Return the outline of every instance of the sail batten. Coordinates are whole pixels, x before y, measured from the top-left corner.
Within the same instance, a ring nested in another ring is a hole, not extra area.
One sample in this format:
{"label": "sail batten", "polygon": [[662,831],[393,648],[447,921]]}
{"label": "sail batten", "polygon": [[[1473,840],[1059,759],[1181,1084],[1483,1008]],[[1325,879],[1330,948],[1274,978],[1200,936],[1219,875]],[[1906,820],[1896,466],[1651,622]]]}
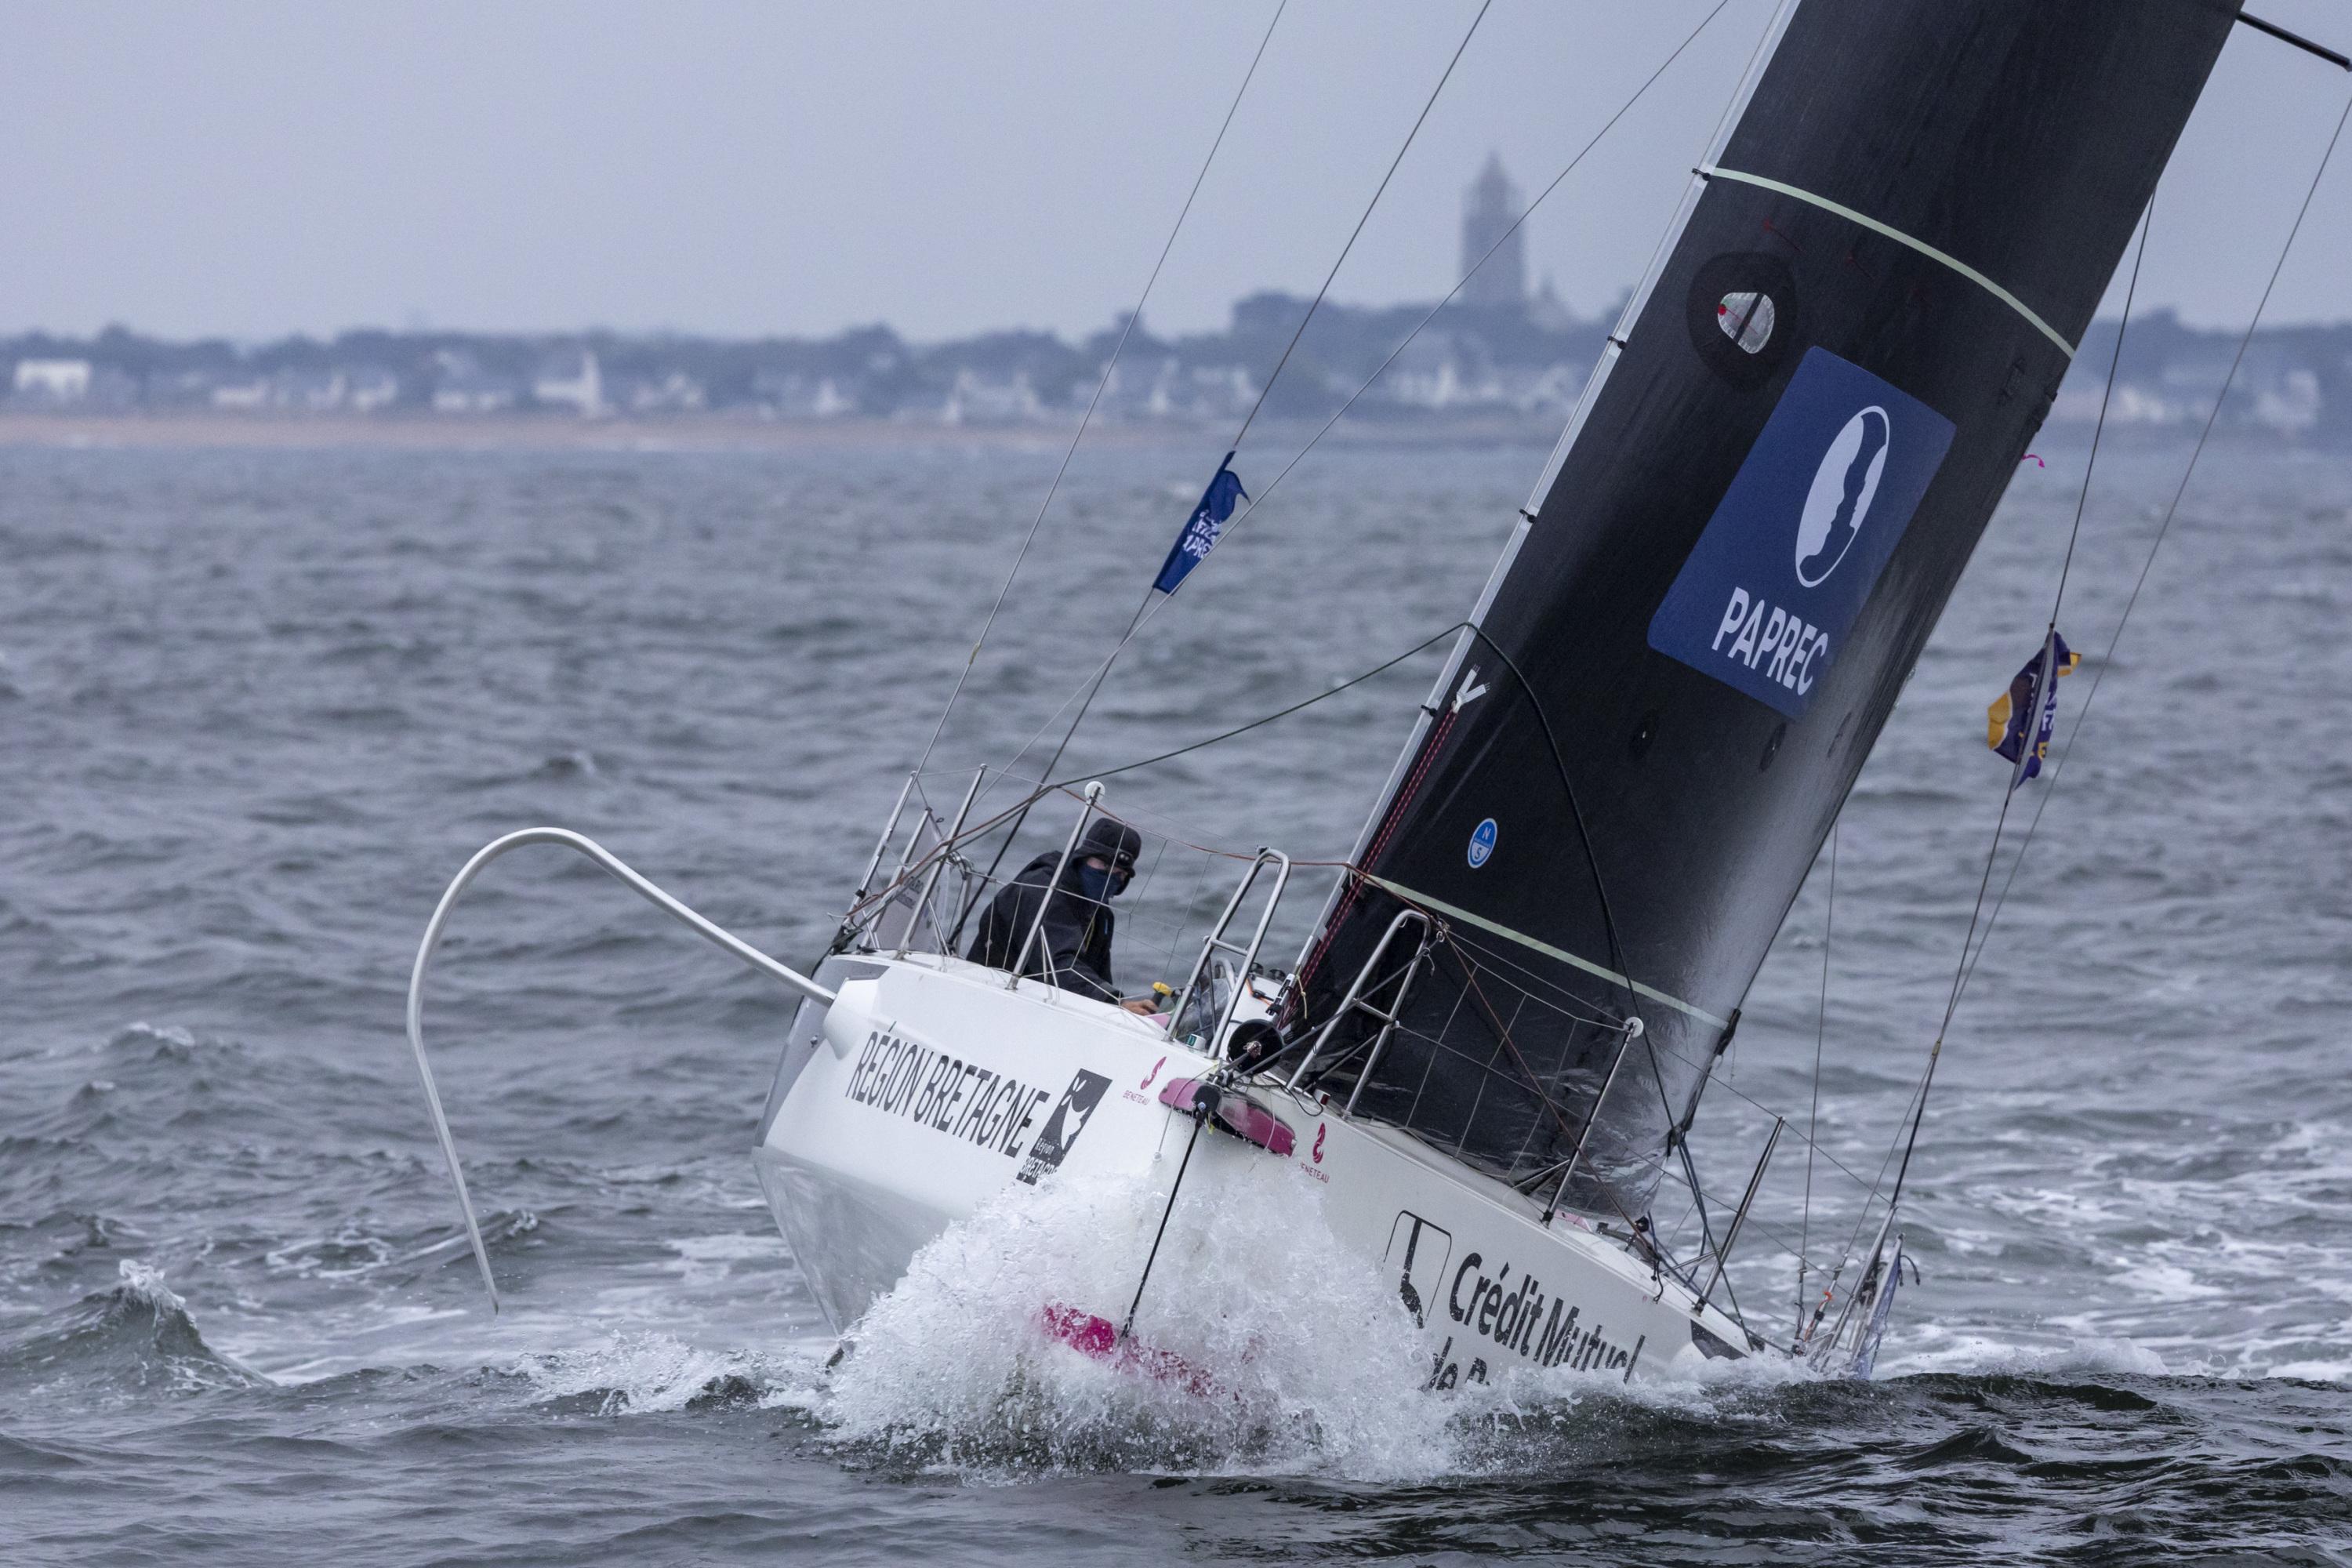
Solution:
{"label": "sail batten", "polygon": [[1721,178],[1750,184],[1808,203],[1920,252],[1980,286],[2019,313],[2072,361],[2078,344],[2065,338],[2009,289],[1974,267],[1886,224],[1816,194],[1760,175],[1717,165],[1701,171],[1709,179]]}
{"label": "sail batten", "polygon": [[[1372,1058],[1357,1105],[1493,1173],[1517,1180],[1566,1161],[1571,1129],[1594,1129],[1571,1201],[1626,1207],[1644,1202],[1687,1103],[2061,378],[2236,15],[2234,0],[2140,0],[2130,7],[2011,0],[1896,6],[1879,0],[1803,0],[1785,9],[1610,342],[1398,768],[1304,968],[1294,1022],[1323,1023],[1403,901],[1432,913],[1441,940],[1380,1053],[1331,1052],[1343,1078]],[[1643,1016],[1652,1046],[1608,1077],[1628,1009]]]}

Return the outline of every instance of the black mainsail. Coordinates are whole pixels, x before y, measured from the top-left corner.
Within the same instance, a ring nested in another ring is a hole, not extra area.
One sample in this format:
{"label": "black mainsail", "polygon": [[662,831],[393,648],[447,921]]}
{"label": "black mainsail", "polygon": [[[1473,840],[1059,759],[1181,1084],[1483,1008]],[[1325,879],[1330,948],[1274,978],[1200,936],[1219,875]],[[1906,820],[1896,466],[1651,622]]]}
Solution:
{"label": "black mainsail", "polygon": [[[1374,1022],[1350,1011],[1319,1057],[1359,1107],[1489,1173],[1532,1184],[1559,1169],[1591,1121],[1571,1200],[1637,1210],[1839,808],[2063,375],[2237,15],[2236,0],[1803,0],[1791,7],[1623,319],[1372,820],[1302,974],[1290,1029],[1328,1022],[1402,909],[1423,910],[1439,935],[1404,997],[1401,1026],[1366,1069]],[[1393,943],[1381,968],[1401,977],[1413,944]]]}

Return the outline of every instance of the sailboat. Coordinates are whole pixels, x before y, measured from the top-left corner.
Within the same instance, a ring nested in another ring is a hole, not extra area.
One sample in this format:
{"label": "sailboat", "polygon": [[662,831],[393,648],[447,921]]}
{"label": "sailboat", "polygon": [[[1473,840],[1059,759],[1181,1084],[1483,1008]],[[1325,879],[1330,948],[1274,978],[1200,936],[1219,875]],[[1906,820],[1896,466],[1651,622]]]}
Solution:
{"label": "sailboat", "polygon": [[[1688,1139],[1748,991],[1996,505],[2042,424],[2234,22],[2236,0],[2137,0],[2130,5],[2024,0],[1790,0],[1777,13],[1295,959],[1267,949],[1297,869],[1278,847],[1236,858],[1219,911],[1148,1011],[1058,983],[1041,900],[1012,957],[980,963],[972,923],[1003,889],[1006,842],[1023,830],[1059,889],[1122,812],[1104,784],[1038,780],[1008,810],[978,811],[989,773],[909,777],[829,952],[805,974],[722,931],[588,839],[536,828],[488,846],[450,886],[418,952],[409,1033],[487,1284],[491,1274],[421,1041],[421,984],[450,907],[488,860],[528,843],[563,843],[798,994],[752,1153],[773,1216],[828,1323],[847,1334],[929,1242],[986,1203],[1052,1184],[1131,1181],[1196,1194],[1234,1184],[1269,1161],[1312,1183],[1330,1233],[1383,1279],[1424,1338],[1433,1387],[1490,1382],[1510,1368],[1558,1367],[1629,1382],[1729,1358],[1798,1357],[1833,1375],[1869,1375],[1904,1271],[1901,1204],[1881,1192],[1853,1263],[1792,1331],[1741,1314],[1726,1276],[1781,1129],[1776,1123],[1736,1204],[1706,1205]],[[1187,1289],[1164,1207],[1131,1301],[1039,1301],[1041,1334],[1151,1369],[1144,1292]],[[1697,1243],[1677,1247],[1652,1218],[1663,1186],[1679,1182],[1698,1208]]]}

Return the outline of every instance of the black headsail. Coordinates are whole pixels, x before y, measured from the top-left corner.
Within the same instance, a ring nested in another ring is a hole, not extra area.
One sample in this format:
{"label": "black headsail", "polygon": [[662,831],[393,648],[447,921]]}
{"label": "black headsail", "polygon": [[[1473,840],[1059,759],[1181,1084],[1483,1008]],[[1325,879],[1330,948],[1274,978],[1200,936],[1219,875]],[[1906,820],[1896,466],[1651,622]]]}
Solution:
{"label": "black headsail", "polygon": [[[1568,1159],[1623,1040],[1623,1063],[1594,1124],[1572,1200],[1638,1205],[1900,689],[2052,399],[2231,27],[2235,0],[1804,0],[1794,7],[1606,354],[1393,780],[1307,967],[1291,1026],[1328,1021],[1401,908],[1425,910],[1442,935],[1361,1089],[1359,1108],[1479,1167],[1533,1185]],[[1370,1023],[1349,1016],[1321,1055],[1343,1086],[1361,1071]],[[1409,940],[1381,967],[1402,970]]]}

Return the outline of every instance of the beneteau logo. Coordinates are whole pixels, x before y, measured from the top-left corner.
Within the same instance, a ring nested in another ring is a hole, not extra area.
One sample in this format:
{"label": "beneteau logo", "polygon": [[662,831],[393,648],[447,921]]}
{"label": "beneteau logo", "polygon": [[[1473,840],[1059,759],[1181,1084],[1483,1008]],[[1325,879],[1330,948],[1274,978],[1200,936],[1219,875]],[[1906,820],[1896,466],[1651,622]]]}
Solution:
{"label": "beneteau logo", "polygon": [[1105,1076],[1079,1068],[1056,1104],[1016,1179],[1034,1185],[1043,1174],[1056,1170],[1100,1102],[1111,1081]]}
{"label": "beneteau logo", "polygon": [[1817,469],[1798,521],[1794,571],[1805,587],[1818,587],[1839,566],[1860,531],[1886,465],[1891,425],[1885,408],[1874,405],[1855,413],[1832,442]]}

